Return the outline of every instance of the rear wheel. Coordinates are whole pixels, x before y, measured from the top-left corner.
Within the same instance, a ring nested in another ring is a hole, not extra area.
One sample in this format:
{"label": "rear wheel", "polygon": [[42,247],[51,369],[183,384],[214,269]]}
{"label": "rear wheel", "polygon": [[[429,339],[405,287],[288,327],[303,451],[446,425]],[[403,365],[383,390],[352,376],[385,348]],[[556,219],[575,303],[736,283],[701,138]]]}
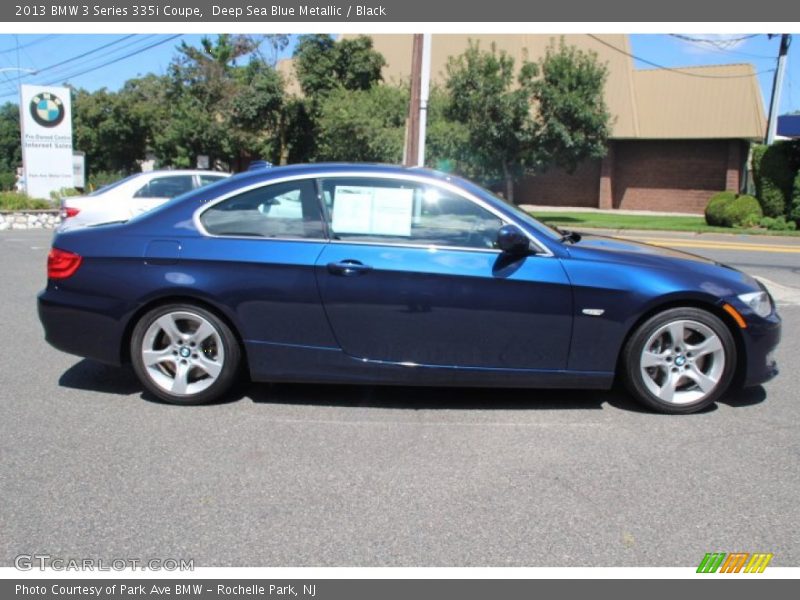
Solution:
{"label": "rear wheel", "polygon": [[686,307],[666,310],[654,316],[637,328],[623,350],[623,367],[626,386],[638,401],[648,407],[664,413],[676,414],[696,412],[710,405],[724,394],[732,380],[736,365],[736,347],[730,330],[718,317],[704,310]]}
{"label": "rear wheel", "polygon": [[159,307],[146,313],[138,322],[133,331],[131,342],[131,356],[134,369],[142,384],[151,392],[165,401],[176,404],[192,405],[208,403],[219,399],[230,390],[237,378],[241,361],[241,353],[238,342],[228,326],[214,314],[200,307],[188,304],[172,304]]}

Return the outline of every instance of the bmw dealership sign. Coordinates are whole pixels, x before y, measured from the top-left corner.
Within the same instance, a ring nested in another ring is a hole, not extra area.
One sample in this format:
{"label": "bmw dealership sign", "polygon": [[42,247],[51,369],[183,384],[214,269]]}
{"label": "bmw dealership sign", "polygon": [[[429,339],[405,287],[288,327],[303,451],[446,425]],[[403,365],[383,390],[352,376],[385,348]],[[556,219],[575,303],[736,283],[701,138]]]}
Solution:
{"label": "bmw dealership sign", "polygon": [[51,191],[73,187],[72,123],[71,118],[70,89],[62,87],[46,87],[31,85],[22,85],[20,105],[23,163],[27,193],[33,197],[48,198]]}

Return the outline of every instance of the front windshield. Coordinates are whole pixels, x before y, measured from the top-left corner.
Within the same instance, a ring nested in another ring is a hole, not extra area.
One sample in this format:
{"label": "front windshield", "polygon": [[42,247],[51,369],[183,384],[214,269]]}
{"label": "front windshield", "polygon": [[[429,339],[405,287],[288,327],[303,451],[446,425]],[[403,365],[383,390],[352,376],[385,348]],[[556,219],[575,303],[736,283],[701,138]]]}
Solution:
{"label": "front windshield", "polygon": [[95,196],[103,194],[118,187],[127,182],[141,175],[142,174],[134,174],[112,183],[101,187],[94,191],[88,194],[88,196]]}

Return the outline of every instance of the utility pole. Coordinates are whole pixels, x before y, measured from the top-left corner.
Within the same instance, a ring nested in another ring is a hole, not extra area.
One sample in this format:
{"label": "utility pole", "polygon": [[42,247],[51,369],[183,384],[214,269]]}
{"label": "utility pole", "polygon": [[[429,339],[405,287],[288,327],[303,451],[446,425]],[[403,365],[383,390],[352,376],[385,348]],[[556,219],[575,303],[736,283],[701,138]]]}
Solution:
{"label": "utility pole", "polygon": [[411,93],[404,160],[405,166],[423,166],[425,161],[425,142],[427,118],[427,109],[430,87],[431,49],[431,34],[414,34],[412,52]]}
{"label": "utility pole", "polygon": [[431,34],[426,32],[423,36],[420,83],[420,97],[419,114],[418,137],[418,143],[417,166],[424,166],[425,162],[425,146],[427,122],[427,111],[430,88],[431,54]]}
{"label": "utility pole", "polygon": [[404,166],[416,166],[419,153],[420,109],[423,34],[414,34],[412,45],[411,78],[410,100],[406,136],[406,145],[404,155]]}
{"label": "utility pole", "polygon": [[[768,145],[773,143],[776,133],[778,112],[780,109],[780,98],[784,75],[786,58],[791,41],[791,34],[782,34],[780,47],[777,62],[777,66],[774,77],[765,142]],[[768,34],[771,39],[775,34]]]}

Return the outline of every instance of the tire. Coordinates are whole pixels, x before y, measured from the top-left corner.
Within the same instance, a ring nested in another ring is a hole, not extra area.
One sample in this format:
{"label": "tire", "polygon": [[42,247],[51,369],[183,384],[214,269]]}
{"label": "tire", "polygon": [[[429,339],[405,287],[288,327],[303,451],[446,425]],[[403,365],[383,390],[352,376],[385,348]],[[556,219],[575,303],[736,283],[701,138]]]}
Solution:
{"label": "tire", "polygon": [[636,400],[648,408],[667,414],[685,414],[699,411],[711,405],[725,393],[733,379],[737,364],[736,346],[729,328],[716,316],[705,310],[687,307],[669,309],[655,315],[639,326],[630,337],[623,350],[622,361],[622,374],[625,385]]}
{"label": "tire", "polygon": [[197,405],[209,403],[219,400],[230,391],[239,378],[241,362],[241,349],[236,338],[228,326],[212,312],[198,306],[183,303],[163,305],[144,314],[135,325],[131,338],[130,354],[134,371],[144,387],[159,398],[169,403],[181,405]]}

